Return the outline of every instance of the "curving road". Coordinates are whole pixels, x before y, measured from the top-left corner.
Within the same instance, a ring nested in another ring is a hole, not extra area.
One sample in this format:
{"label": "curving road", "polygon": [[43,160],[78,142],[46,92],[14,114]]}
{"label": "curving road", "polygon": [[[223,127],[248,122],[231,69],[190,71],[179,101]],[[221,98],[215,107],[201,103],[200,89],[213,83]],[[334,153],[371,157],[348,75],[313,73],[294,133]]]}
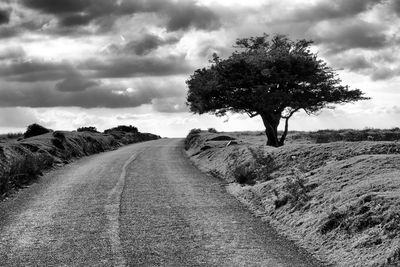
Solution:
{"label": "curving road", "polygon": [[0,266],[275,266],[322,266],[305,252],[278,235],[267,224],[256,218],[236,200],[226,192],[222,181],[205,175],[198,171],[185,156],[182,150],[182,139],[163,139],[126,146],[117,150],[87,157],[48,173],[37,183],[21,191],[13,198],[0,203]]}

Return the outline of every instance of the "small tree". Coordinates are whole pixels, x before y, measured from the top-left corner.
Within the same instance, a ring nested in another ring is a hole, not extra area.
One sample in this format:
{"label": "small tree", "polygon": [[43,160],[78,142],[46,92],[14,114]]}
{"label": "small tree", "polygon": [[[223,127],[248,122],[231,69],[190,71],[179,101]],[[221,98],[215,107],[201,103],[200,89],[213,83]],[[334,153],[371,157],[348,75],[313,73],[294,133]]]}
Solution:
{"label": "small tree", "polygon": [[[209,113],[222,116],[229,112],[247,113],[251,118],[260,115],[265,126],[265,132],[268,138],[267,145],[278,147],[283,145],[288,131],[288,121],[296,111],[303,110],[308,114],[314,114],[323,108],[334,108],[328,104],[337,104],[354,102],[365,98],[359,89],[349,90],[349,87],[340,85],[341,80],[337,78],[337,74],[313,53],[309,50],[313,41],[303,40],[292,41],[283,35],[276,35],[271,38],[265,34],[263,36],[238,39],[235,47],[240,50],[234,52],[228,59],[221,59],[215,53],[209,67],[196,70],[186,82],[189,89],[187,97],[187,103],[191,112],[200,114]],[[286,120],[283,135],[278,139],[278,126],[282,118]]]}

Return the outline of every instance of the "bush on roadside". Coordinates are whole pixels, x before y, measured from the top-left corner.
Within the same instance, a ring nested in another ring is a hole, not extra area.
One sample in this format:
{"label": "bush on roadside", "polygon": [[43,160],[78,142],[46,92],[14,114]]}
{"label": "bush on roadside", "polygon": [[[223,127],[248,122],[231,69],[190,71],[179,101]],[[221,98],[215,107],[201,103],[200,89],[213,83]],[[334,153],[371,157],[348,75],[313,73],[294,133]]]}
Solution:
{"label": "bush on roadside", "polygon": [[199,136],[200,132],[201,134],[201,129],[197,128],[193,128],[195,129],[191,129],[186,138],[185,137],[184,146],[185,150],[189,150],[193,143]]}
{"label": "bush on roadside", "polygon": [[298,208],[304,206],[310,198],[308,194],[309,189],[305,184],[305,180],[300,172],[301,171],[296,170],[293,172],[293,176],[287,178],[285,184],[283,188],[287,193],[289,198],[287,202],[291,203],[294,208]]}
{"label": "bush on roadside", "polygon": [[93,126],[90,126],[86,127],[81,127],[77,129],[77,132],[91,132],[98,133],[97,128]]}
{"label": "bush on roadside", "polygon": [[233,174],[236,183],[238,183],[244,185],[244,184],[249,185],[254,185],[257,179],[257,174],[255,169],[253,165],[251,164],[244,164],[239,166],[238,166],[234,169]]}
{"label": "bush on roadside", "polygon": [[7,167],[1,175],[0,184],[0,197],[6,195],[13,190],[23,187],[25,185],[30,183],[38,178],[42,174],[42,170],[43,170],[53,165],[53,158],[47,154],[36,155],[29,153],[24,153],[24,154],[14,158],[10,159],[9,163],[6,165]]}
{"label": "bush on roadside", "polygon": [[271,175],[277,168],[276,163],[275,165],[274,158],[270,155],[264,155],[262,149],[249,148],[249,150],[253,157],[255,161],[255,168],[254,172],[256,173],[256,179],[260,181],[267,181],[273,179]]}
{"label": "bush on roadside", "polygon": [[27,138],[44,134],[48,133],[52,131],[51,129],[48,129],[38,124],[32,124],[28,126],[26,131],[23,136],[25,138]]}
{"label": "bush on roadside", "polygon": [[132,133],[138,133],[138,128],[131,125],[128,126],[124,125],[120,125],[118,126],[113,128],[107,129],[103,132],[106,134],[110,134],[109,133],[117,131],[121,132]]}
{"label": "bush on roadside", "polygon": [[189,135],[193,134],[197,134],[201,133],[202,130],[199,128],[194,128],[190,130]]}
{"label": "bush on roadside", "polygon": [[302,207],[310,200],[309,191],[313,189],[315,185],[306,186],[306,180],[302,177],[302,173],[298,170],[293,170],[292,175],[287,177],[282,189],[282,192],[278,192],[277,190],[274,190],[275,200],[274,202],[275,206],[275,210],[289,203],[295,209]]}
{"label": "bush on roadside", "polygon": [[208,131],[210,133],[218,133],[218,131],[214,128],[208,128],[207,132]]}
{"label": "bush on roadside", "polygon": [[264,154],[261,148],[249,148],[251,155],[251,160],[244,163],[232,166],[233,168],[233,176],[236,182],[240,184],[254,185],[258,181],[262,182],[267,181],[273,179],[271,175],[276,169],[277,167],[272,156],[268,154],[269,155],[264,155]]}

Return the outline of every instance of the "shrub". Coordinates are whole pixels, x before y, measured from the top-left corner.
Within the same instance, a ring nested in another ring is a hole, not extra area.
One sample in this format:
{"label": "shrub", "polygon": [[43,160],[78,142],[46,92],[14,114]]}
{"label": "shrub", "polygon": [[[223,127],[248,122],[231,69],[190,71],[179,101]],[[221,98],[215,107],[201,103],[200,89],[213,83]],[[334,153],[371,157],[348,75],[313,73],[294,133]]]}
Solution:
{"label": "shrub", "polygon": [[27,138],[40,135],[45,134],[52,131],[52,130],[46,128],[38,124],[32,124],[28,126],[26,131],[24,134],[24,138]]}
{"label": "shrub", "polygon": [[273,179],[271,174],[277,169],[277,167],[272,156],[270,155],[264,155],[262,148],[248,148],[252,156],[252,160],[246,163],[235,167],[233,172],[233,176],[236,182],[240,184],[245,184],[254,185],[258,181],[267,181]]}
{"label": "shrub", "polygon": [[276,198],[275,203],[275,210],[289,203],[296,209],[304,206],[310,199],[308,192],[314,188],[315,188],[315,185],[305,186],[305,180],[302,176],[299,170],[293,170],[293,176],[287,177],[284,185],[283,186],[283,193],[281,198],[277,190],[273,191]]}
{"label": "shrub", "polygon": [[97,128],[92,126],[87,126],[89,127],[81,127],[77,129],[77,132],[91,132],[98,133]]}
{"label": "shrub", "polygon": [[128,126],[124,125],[120,125],[118,126],[113,128],[107,129],[103,132],[106,134],[110,133],[111,132],[116,131],[125,132],[136,133],[138,132],[138,128],[131,125]]}
{"label": "shrub", "polygon": [[207,131],[211,133],[218,133],[218,131],[214,128],[208,128],[208,130]]}
{"label": "shrub", "polygon": [[234,169],[233,174],[236,183],[243,184],[254,185],[256,180],[257,180],[257,174],[253,165],[251,164],[246,164],[238,166]]}
{"label": "shrub", "polygon": [[199,135],[199,134],[201,131],[201,129],[192,129],[189,133],[185,139],[184,144],[185,151],[186,150],[190,149],[190,148],[193,144]]}
{"label": "shrub", "polygon": [[254,171],[256,175],[256,179],[262,181],[267,181],[272,179],[271,173],[272,174],[278,168],[274,161],[274,158],[270,155],[264,155],[264,154],[261,148],[256,149],[254,148],[249,148],[249,150],[253,157],[255,161],[255,169]]}
{"label": "shrub", "polygon": [[199,128],[193,128],[195,129],[191,129],[188,135],[201,133],[202,130]]}
{"label": "shrub", "polygon": [[287,204],[289,200],[289,196],[287,195],[282,196],[284,197],[279,197],[279,196],[276,192],[276,197],[277,197],[275,201],[274,200],[275,209],[277,209]]}
{"label": "shrub", "polygon": [[296,170],[295,172],[294,170],[294,176],[288,177],[285,184],[283,188],[287,193],[289,198],[289,202],[296,208],[306,205],[304,204],[311,198],[308,194],[309,189],[305,185],[305,179],[301,176],[300,172]]}
{"label": "shrub", "polygon": [[347,214],[343,212],[336,211],[331,213],[330,213],[323,223],[320,228],[320,232],[323,234],[325,234],[333,230],[342,226],[347,217]]}
{"label": "shrub", "polygon": [[47,154],[36,155],[29,153],[12,158],[7,164],[1,177],[0,182],[0,196],[4,196],[8,193],[14,189],[18,189],[25,185],[30,183],[38,178],[42,173],[42,169],[52,166],[53,162],[53,158]]}

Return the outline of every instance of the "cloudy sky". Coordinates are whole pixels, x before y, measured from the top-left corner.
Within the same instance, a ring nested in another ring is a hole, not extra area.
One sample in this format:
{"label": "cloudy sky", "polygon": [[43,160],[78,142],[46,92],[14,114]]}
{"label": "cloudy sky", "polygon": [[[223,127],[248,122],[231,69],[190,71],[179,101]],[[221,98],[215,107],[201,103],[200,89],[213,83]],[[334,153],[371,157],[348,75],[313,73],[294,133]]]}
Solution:
{"label": "cloudy sky", "polygon": [[259,130],[263,129],[261,119],[232,114],[220,119],[210,115],[192,115],[185,106],[186,90],[185,81],[194,70],[207,65],[212,53],[217,52],[223,59],[233,51],[232,45],[236,38],[278,33],[289,35],[292,39],[305,38],[315,40],[313,49],[332,67],[337,69],[343,83],[362,90],[373,99],[353,104],[344,105],[311,117],[301,113],[295,114],[290,125],[291,129],[306,130],[344,128],[387,128],[400,126],[400,0],[394,0],[217,0],[8,0],[0,0],[0,133],[23,131],[27,125],[35,122],[53,129],[72,130],[82,126],[95,126],[101,130],[121,124],[135,125],[141,130],[165,136],[184,136],[189,129],[214,127],[220,130]]}

